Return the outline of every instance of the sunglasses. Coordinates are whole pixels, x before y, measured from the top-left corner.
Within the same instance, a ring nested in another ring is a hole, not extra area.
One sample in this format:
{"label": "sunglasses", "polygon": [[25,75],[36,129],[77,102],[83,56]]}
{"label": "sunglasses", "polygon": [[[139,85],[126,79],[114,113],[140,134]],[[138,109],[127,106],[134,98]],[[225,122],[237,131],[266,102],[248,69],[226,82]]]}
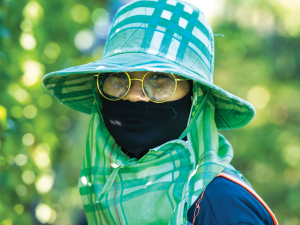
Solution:
{"label": "sunglasses", "polygon": [[105,98],[112,101],[116,101],[121,99],[125,97],[128,93],[131,87],[132,81],[141,81],[142,89],[145,96],[151,101],[157,103],[163,103],[168,101],[173,96],[176,91],[177,86],[176,82],[190,80],[186,78],[176,78],[173,74],[157,72],[148,72],[144,75],[142,79],[135,78],[131,78],[127,72],[116,72],[114,73],[102,73],[95,75],[97,78],[97,87],[101,95]]}

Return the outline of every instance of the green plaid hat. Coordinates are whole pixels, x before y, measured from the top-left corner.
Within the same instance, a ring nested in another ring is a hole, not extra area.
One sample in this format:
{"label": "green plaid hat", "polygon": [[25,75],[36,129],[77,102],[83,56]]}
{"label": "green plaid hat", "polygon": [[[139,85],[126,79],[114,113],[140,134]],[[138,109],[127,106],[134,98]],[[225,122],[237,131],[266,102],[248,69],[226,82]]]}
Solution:
{"label": "green plaid hat", "polygon": [[230,129],[242,127],[250,122],[255,114],[255,109],[251,104],[245,101],[213,84],[214,60],[214,37],[212,29],[205,18],[202,12],[194,6],[181,0],[140,0],[132,2],[119,10],[116,15],[111,28],[104,50],[103,58],[95,62],[66,69],[51,73],[44,76],[43,82],[47,89],[51,92],[63,103],[73,109],[86,113],[91,114],[94,97],[92,92],[92,88],[95,84],[95,80],[94,75],[103,72],[118,72],[123,71],[127,72],[138,71],[157,71],[175,74],[191,79],[210,89],[216,100],[215,119],[218,129]]}

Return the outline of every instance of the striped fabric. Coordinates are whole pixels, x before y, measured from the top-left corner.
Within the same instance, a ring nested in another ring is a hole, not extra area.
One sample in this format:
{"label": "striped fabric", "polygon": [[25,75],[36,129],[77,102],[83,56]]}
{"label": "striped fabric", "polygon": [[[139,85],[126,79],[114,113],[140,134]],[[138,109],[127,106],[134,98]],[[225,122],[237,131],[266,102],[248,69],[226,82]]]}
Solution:
{"label": "striped fabric", "polygon": [[181,0],[140,0],[134,1],[120,9],[117,13],[113,22],[105,47],[103,57],[101,60],[84,65],[77,66],[48,74],[43,79],[44,84],[61,102],[74,109],[82,112],[91,114],[93,106],[94,99],[91,87],[94,85],[94,75],[101,72],[138,71],[160,71],[180,75],[191,79],[202,84],[205,87],[210,88],[216,100],[215,116],[216,124],[219,129],[230,129],[242,127],[251,121],[255,114],[255,110],[251,104],[223,90],[219,87],[213,84],[214,61],[214,37],[213,32],[202,12],[196,7]]}
{"label": "striped fabric", "polygon": [[101,100],[95,86],[93,88],[95,99],[88,133],[86,149],[79,181],[79,188],[89,225],[112,224],[126,224],[130,225],[137,224],[188,224],[187,217],[187,211],[214,177],[226,168],[237,173],[229,164],[233,156],[233,151],[227,140],[218,133],[214,117],[215,101],[211,93],[205,90],[205,98],[198,82],[194,84],[193,104],[188,126],[183,135],[187,134],[188,141],[174,140],[152,149],[142,159],[128,158],[121,150],[107,130],[101,115]]}

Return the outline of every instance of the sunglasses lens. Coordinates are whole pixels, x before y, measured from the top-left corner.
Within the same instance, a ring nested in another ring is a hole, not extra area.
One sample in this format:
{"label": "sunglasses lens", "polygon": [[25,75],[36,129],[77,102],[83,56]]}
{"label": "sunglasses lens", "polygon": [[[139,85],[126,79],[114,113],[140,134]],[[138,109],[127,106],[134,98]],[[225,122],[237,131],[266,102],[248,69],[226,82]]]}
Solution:
{"label": "sunglasses lens", "polygon": [[101,94],[106,98],[112,100],[116,100],[120,99],[125,96],[128,90],[129,86],[129,79],[126,73],[113,73],[109,74],[99,74],[98,79],[98,87]]}
{"label": "sunglasses lens", "polygon": [[156,102],[164,102],[169,100],[175,92],[176,84],[174,76],[172,74],[162,73],[151,72],[146,75],[143,82],[145,94],[153,101]]}
{"label": "sunglasses lens", "polygon": [[[160,103],[168,101],[171,98],[175,91],[176,85],[175,77],[171,74],[163,73],[150,72],[144,77],[143,88],[146,96],[154,102]],[[129,89],[130,80],[127,74],[123,72],[118,72],[120,73],[100,74],[98,76],[98,88],[101,94],[106,98],[110,100],[118,100],[124,97],[127,93]]]}

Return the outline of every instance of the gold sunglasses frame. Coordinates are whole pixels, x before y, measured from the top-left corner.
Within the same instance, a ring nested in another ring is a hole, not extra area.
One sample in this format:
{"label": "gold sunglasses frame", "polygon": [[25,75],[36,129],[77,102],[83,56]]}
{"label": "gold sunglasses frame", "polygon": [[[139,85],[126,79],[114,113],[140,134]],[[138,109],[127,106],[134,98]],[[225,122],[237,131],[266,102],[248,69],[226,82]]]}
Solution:
{"label": "gold sunglasses frame", "polygon": [[[142,90],[147,99],[148,99],[152,102],[157,103],[164,103],[168,101],[172,98],[175,93],[177,89],[177,83],[178,81],[182,81],[191,80],[187,78],[180,78],[182,79],[176,78],[174,74],[170,74],[174,77],[175,83],[175,89],[173,93],[166,101],[160,102],[153,101],[153,100],[149,98],[144,89],[144,80],[146,76],[150,73],[154,73],[149,71],[144,75],[142,79],[136,78],[130,78],[130,75],[126,72],[121,72],[126,74],[129,80],[129,84],[127,92],[120,98],[118,99],[110,99],[108,98],[102,93],[100,88],[99,87],[99,77],[100,73],[94,76],[97,77],[97,86],[98,90],[103,97],[111,101],[116,101],[120,100],[125,97],[128,93],[130,91],[131,87],[132,80],[135,81],[133,80],[141,81]],[[119,72],[115,72],[113,73],[117,73]]]}

